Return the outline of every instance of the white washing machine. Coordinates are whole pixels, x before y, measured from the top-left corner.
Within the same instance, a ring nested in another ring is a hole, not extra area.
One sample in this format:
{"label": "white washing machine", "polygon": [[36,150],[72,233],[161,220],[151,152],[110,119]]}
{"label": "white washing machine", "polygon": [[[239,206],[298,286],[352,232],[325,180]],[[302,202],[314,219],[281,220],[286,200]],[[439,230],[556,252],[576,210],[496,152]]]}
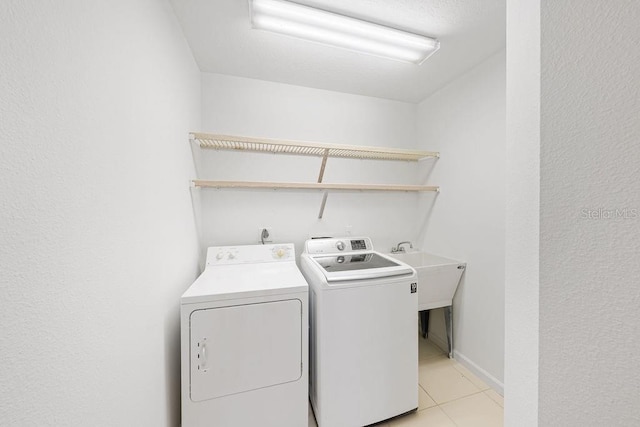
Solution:
{"label": "white washing machine", "polygon": [[360,427],[376,423],[418,409],[418,351],[417,282],[415,269],[405,264],[374,251],[369,238],[307,240],[301,259],[301,269],[310,286],[310,398],[319,427]]}
{"label": "white washing machine", "polygon": [[205,270],[181,298],[182,427],[254,427],[300,427],[308,424],[308,285],[295,264],[294,244],[209,247]]}

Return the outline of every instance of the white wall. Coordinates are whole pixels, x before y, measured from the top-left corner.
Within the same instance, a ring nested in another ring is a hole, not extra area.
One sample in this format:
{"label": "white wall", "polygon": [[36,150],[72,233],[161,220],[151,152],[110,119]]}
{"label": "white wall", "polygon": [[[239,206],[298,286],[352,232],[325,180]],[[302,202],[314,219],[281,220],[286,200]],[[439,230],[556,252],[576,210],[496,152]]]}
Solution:
{"label": "white wall", "polygon": [[[494,55],[422,102],[419,106],[417,115],[420,147],[440,150],[441,157],[431,173],[430,181],[441,186],[442,190],[431,210],[421,208],[419,246],[429,252],[467,262],[467,268],[454,299],[454,319],[455,357],[468,366],[495,387],[501,390],[503,379],[504,324],[505,200],[505,54],[503,51]],[[431,337],[444,339],[438,312],[434,310],[431,323]]]}
{"label": "white wall", "polygon": [[538,326],[539,319],[538,302],[539,298],[540,182],[540,2],[531,0],[509,0],[507,10],[507,129],[506,184],[507,190],[506,221],[505,318],[505,426],[529,427],[538,426]]}
{"label": "white wall", "polygon": [[[238,135],[362,145],[413,148],[416,142],[415,127],[415,105],[406,103],[216,74],[203,74],[203,131]],[[273,242],[295,242],[298,254],[302,250],[304,241],[312,235],[346,235],[351,230],[352,235],[366,235],[372,238],[377,249],[387,251],[398,241],[413,239],[416,232],[416,211],[418,195],[408,193],[333,193],[329,195],[323,219],[317,218],[322,198],[322,192],[279,190],[226,190],[200,189],[193,192],[201,205],[203,245],[254,244],[259,242],[260,227],[271,227]],[[317,182],[321,158],[205,151],[196,150],[196,156],[201,165],[199,175],[207,179]],[[418,183],[416,163],[328,159],[323,182],[398,183]]]}
{"label": "white wall", "polygon": [[[640,6],[636,1],[606,2],[571,0],[560,2],[542,0],[533,2],[512,1],[509,5],[508,95],[509,101],[509,178],[516,180],[510,191],[509,225],[513,225],[508,262],[513,275],[507,277],[507,323],[514,331],[506,336],[507,376],[506,425],[590,426],[634,426],[640,424],[640,370],[640,329],[638,325],[640,229],[640,171],[638,167],[640,127],[637,77],[640,73],[640,59],[638,55]],[[518,240],[514,231],[524,232]]]}
{"label": "white wall", "polygon": [[12,0],[0,3],[0,214],[0,424],[10,426],[179,426],[179,297],[197,273],[197,242],[188,182],[194,171],[187,140],[188,131],[200,127],[200,75],[167,1],[114,2],[105,0],[53,2]]}
{"label": "white wall", "polygon": [[[576,426],[640,426],[640,286],[640,93],[638,89],[640,72],[640,3],[634,0],[610,2],[574,0],[541,2],[541,36],[540,245],[540,306],[539,425]],[[625,210],[628,218],[616,217],[616,210]],[[599,210],[613,212],[611,217]]]}

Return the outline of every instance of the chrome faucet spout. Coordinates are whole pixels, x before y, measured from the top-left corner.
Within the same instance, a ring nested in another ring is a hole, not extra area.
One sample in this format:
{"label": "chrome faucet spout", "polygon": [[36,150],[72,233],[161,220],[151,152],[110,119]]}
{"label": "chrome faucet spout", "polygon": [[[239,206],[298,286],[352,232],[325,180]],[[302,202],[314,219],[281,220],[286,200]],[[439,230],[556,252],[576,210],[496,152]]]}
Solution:
{"label": "chrome faucet spout", "polygon": [[412,244],[410,241],[404,241],[399,243],[394,247],[391,250],[392,253],[405,252],[406,252],[405,248],[402,245],[408,244],[410,249],[413,249],[413,245]]}

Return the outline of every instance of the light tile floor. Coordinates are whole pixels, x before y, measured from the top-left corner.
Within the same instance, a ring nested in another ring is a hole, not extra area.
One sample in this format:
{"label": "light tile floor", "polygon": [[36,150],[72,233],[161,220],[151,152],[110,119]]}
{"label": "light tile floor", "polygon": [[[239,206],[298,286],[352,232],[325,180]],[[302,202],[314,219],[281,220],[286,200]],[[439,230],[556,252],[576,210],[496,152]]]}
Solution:
{"label": "light tile floor", "polygon": [[[503,398],[467,369],[454,360],[450,359],[431,341],[419,338],[419,406],[418,411],[378,425],[382,427],[503,427]],[[309,413],[309,427],[317,427],[313,414],[310,408]]]}

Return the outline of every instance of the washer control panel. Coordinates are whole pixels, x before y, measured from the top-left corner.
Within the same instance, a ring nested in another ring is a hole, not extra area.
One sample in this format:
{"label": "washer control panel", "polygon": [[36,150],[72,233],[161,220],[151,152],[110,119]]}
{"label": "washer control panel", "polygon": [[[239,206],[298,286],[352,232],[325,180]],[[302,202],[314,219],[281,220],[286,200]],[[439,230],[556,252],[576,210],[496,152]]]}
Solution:
{"label": "washer control panel", "polygon": [[295,253],[294,244],[270,244],[268,245],[223,246],[209,247],[207,253],[206,265],[228,265],[266,262],[295,261]]}
{"label": "washer control panel", "polygon": [[366,237],[357,238],[349,237],[347,238],[338,238],[316,239],[307,240],[305,244],[305,249],[306,253],[313,254],[344,253],[367,251],[373,250],[371,239]]}

